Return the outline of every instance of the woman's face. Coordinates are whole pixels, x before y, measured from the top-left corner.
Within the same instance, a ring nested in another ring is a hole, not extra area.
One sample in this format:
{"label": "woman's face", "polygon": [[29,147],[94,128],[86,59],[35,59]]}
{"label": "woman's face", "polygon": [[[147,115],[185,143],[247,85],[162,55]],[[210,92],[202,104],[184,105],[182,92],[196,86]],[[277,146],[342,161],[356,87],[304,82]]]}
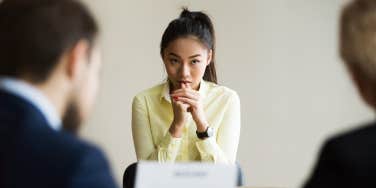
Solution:
{"label": "woman's face", "polygon": [[169,43],[169,44],[163,53],[163,59],[169,79],[172,85],[172,90],[180,89],[182,84],[186,84],[192,88],[197,90],[205,72],[206,67],[210,64],[212,56],[212,50],[208,50],[206,46],[197,39],[193,37],[182,37],[184,38],[179,38]]}

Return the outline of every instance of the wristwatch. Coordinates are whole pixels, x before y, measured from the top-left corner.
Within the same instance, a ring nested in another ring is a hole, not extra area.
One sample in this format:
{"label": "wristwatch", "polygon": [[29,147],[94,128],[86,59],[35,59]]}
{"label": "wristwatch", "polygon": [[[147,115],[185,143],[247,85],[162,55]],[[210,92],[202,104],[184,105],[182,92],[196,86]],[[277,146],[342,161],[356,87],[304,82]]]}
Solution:
{"label": "wristwatch", "polygon": [[208,126],[206,130],[203,132],[199,132],[196,130],[197,137],[200,139],[205,139],[213,136],[214,134],[214,130],[213,128]]}

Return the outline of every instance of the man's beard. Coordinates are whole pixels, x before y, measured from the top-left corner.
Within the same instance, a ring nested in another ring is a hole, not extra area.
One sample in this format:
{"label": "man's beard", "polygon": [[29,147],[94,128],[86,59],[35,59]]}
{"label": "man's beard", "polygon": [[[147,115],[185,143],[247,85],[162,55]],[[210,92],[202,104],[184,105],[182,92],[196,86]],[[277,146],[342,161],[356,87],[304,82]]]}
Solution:
{"label": "man's beard", "polygon": [[63,119],[63,130],[64,130],[73,134],[76,135],[78,134],[78,131],[80,127],[81,121],[79,110],[79,107],[76,101],[71,99],[67,106]]}

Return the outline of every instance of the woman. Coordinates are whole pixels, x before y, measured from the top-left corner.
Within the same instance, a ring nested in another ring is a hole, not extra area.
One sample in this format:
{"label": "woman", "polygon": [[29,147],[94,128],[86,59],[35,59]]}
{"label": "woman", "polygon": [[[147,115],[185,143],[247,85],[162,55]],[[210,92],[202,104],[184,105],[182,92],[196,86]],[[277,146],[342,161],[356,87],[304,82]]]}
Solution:
{"label": "woman", "polygon": [[238,95],[231,89],[217,85],[217,80],[214,61],[215,49],[215,38],[213,26],[209,17],[201,12],[194,12],[184,9],[179,18],[170,22],[162,37],[160,53],[168,75],[166,82],[140,93],[134,98],[132,108],[132,130],[136,153],[138,160],[154,160],[162,162],[200,161],[231,164],[235,163],[240,131],[240,104]]}

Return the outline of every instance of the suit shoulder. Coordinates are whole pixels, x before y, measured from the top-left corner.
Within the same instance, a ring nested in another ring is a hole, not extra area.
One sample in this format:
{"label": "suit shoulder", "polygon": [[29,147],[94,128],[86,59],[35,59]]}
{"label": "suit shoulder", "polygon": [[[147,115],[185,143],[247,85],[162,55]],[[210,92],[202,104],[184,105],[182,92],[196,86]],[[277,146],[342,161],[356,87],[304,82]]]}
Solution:
{"label": "suit shoulder", "polygon": [[364,142],[371,141],[376,142],[376,127],[375,123],[371,123],[373,124],[368,124],[355,129],[354,129],[340,133],[334,136],[330,139],[329,138],[328,142],[343,143],[349,143],[353,144],[358,142],[362,143]]}
{"label": "suit shoulder", "polygon": [[76,143],[77,148],[72,149],[76,151],[79,150],[81,151],[78,160],[82,161],[86,161],[86,164],[89,160],[92,164],[100,165],[98,166],[103,165],[108,166],[108,163],[104,153],[101,149],[93,144],[90,143],[76,138],[77,145]]}
{"label": "suit shoulder", "polygon": [[[104,153],[100,148],[95,145],[81,139],[75,136],[68,133],[61,138],[66,144],[63,145],[65,146],[61,146],[61,152],[65,154],[66,157],[67,155],[66,161],[67,159],[69,163],[75,164],[76,168],[83,165],[83,163],[90,164],[91,164],[92,168],[94,169],[99,167],[104,168],[108,168],[109,165]],[[91,165],[86,165],[86,166],[90,166]]]}
{"label": "suit shoulder", "polygon": [[100,151],[98,147],[93,144],[92,144],[77,137],[76,136],[69,133],[62,133],[62,136],[59,138],[65,141],[63,142],[69,143],[71,144],[66,144],[65,148],[68,150],[80,150],[81,152],[96,151]]}
{"label": "suit shoulder", "polygon": [[362,158],[366,158],[372,156],[376,157],[376,152],[368,148],[376,148],[376,126],[373,124],[369,124],[359,128],[344,132],[336,135],[328,139],[324,145],[323,151],[332,153],[336,153],[336,156],[341,156],[342,160],[353,161],[356,159]]}
{"label": "suit shoulder", "polygon": [[113,188],[117,187],[113,177],[109,163],[103,152],[97,147],[87,142],[77,139],[76,138],[78,148],[82,150],[80,154],[76,159],[76,164],[74,167],[73,173],[71,175],[71,187],[109,187]]}
{"label": "suit shoulder", "polygon": [[85,155],[103,155],[100,149],[96,146],[83,140],[82,140],[76,136],[66,132],[57,132],[56,135],[52,135],[46,142],[50,142],[48,148],[52,148],[52,150],[55,154],[49,156],[55,158],[59,158],[59,155],[63,155],[65,157],[60,160],[64,160],[68,163],[73,164],[85,157]]}

